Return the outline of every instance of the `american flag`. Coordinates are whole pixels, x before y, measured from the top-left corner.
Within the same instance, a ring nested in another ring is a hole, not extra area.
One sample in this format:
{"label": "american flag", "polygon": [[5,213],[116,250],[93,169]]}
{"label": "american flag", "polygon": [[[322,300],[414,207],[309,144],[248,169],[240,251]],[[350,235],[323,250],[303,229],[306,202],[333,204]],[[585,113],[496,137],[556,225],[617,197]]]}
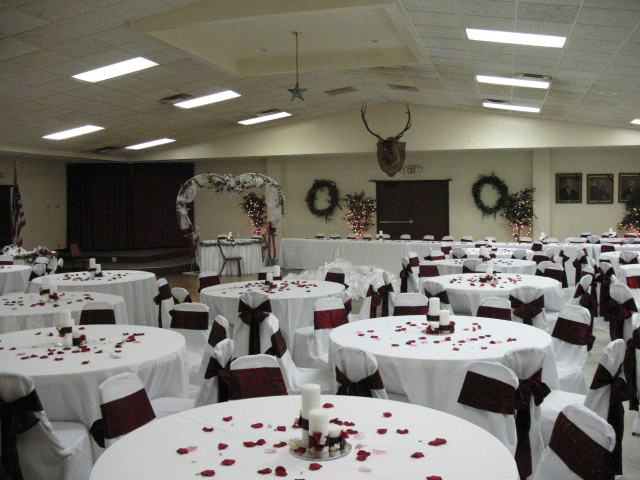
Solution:
{"label": "american flag", "polygon": [[12,243],[18,246],[22,246],[23,242],[21,235],[22,229],[26,224],[21,197],[17,181],[17,172],[14,165],[14,182],[12,206]]}

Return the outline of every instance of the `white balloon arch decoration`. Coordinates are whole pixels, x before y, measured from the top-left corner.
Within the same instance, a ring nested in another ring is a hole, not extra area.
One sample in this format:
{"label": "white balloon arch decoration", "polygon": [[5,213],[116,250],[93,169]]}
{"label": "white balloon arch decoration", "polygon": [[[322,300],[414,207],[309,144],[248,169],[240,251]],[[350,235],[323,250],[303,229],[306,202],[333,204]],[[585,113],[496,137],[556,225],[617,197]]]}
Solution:
{"label": "white balloon arch decoration", "polygon": [[197,227],[193,225],[189,217],[187,205],[195,200],[198,188],[206,188],[213,189],[219,193],[224,193],[231,196],[241,194],[246,190],[263,187],[265,191],[265,202],[267,206],[267,215],[269,240],[273,240],[275,230],[282,225],[284,214],[284,197],[281,186],[270,178],[262,174],[246,173],[235,177],[230,174],[221,175],[208,173],[195,176],[182,185],[177,197],[176,207],[181,230],[190,233],[195,245],[199,240],[199,233]]}

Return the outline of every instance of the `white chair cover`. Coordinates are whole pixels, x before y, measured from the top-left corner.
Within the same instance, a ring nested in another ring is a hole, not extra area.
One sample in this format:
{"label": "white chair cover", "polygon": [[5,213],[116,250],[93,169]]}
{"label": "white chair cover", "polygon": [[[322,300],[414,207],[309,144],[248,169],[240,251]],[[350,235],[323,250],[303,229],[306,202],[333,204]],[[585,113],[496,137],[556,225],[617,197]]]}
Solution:
{"label": "white chair cover", "polygon": [[201,380],[199,373],[203,359],[204,348],[209,337],[210,329],[208,317],[209,317],[209,307],[205,304],[191,302],[193,303],[182,303],[177,305],[170,311],[171,321],[169,325],[170,328],[185,337],[187,354],[186,356],[190,377],[190,383],[193,385],[199,385]]}
{"label": "white chair cover", "polygon": [[438,297],[440,300],[440,310],[445,309],[449,310],[452,315],[454,313],[449,301],[447,292],[445,288],[442,284],[433,282],[425,281],[423,285],[423,290],[424,294],[428,299],[432,297]]}
{"label": "white chair cover", "polygon": [[554,237],[548,237],[546,240],[547,243],[559,243],[559,242],[558,238]]}
{"label": "white chair cover", "polygon": [[462,236],[461,239],[462,242],[473,242],[473,237],[469,235],[464,235],[466,236]]}
{"label": "white chair cover", "polygon": [[188,290],[182,287],[172,287],[171,290],[172,295],[174,298],[174,304],[194,302],[191,298]]}
{"label": "white chair cover", "polygon": [[451,258],[462,258],[466,257],[466,251],[464,248],[460,247],[453,247],[451,250]]}
{"label": "white chair cover", "polygon": [[[263,311],[259,318],[264,318],[259,324],[258,328],[259,334],[260,352],[263,353],[270,347],[270,335],[264,323],[264,319],[271,313],[271,309],[268,295],[260,291],[255,291],[251,290],[245,292],[241,295],[239,300],[252,309],[264,309],[268,304],[268,309]],[[234,357],[241,357],[250,354],[250,340],[251,326],[240,319],[234,325],[232,337],[235,345],[234,353]]]}
{"label": "white chair cover", "polygon": [[423,240],[429,241],[433,241],[434,240],[434,236],[432,235],[424,235],[423,238]]}
{"label": "white chair cover", "polygon": [[[16,442],[20,470],[25,480],[53,479],[72,480],[89,478],[90,472],[93,466],[93,457],[90,436],[85,426],[79,423],[50,421],[41,406],[32,380],[22,375],[2,372],[0,376],[0,400],[6,403],[2,409],[16,408],[21,411],[26,411],[37,423],[24,432],[17,435]],[[16,478],[13,471],[6,471],[10,478]],[[9,425],[0,425],[3,430]]]}
{"label": "white chair cover", "polygon": [[[565,480],[582,480],[594,478],[607,478],[606,474],[595,473],[604,472],[609,466],[607,455],[604,451],[611,453],[615,446],[615,433],[610,425],[604,420],[584,406],[577,404],[571,404],[562,409],[562,415],[558,420],[558,425],[553,431],[551,445],[546,447],[534,476],[534,480],[560,479]],[[592,440],[596,445],[591,444]]]}
{"label": "white chair cover", "polygon": [[513,307],[515,302],[513,302],[512,297],[525,304],[540,303],[543,309],[536,315],[531,318],[532,325],[545,331],[548,331],[548,327],[545,315],[544,304],[544,294],[542,290],[534,286],[524,285],[513,289],[510,294],[510,299],[512,307],[512,320],[522,323],[527,323],[527,319],[517,315],[518,309]]}
{"label": "white chair cover", "polygon": [[332,234],[328,237],[331,239],[339,239],[342,237],[338,234]]}
{"label": "white chair cover", "polygon": [[526,250],[518,249],[517,249],[513,251],[512,256],[515,259],[526,259],[527,254]]}
{"label": "white chair cover", "polygon": [[357,237],[355,233],[350,233],[347,235],[347,239],[351,239],[353,240],[357,239]]}
{"label": "white chair cover", "polygon": [[638,252],[632,251],[621,251],[619,255],[619,259],[620,265],[631,264],[637,263],[638,261]]}
{"label": "white chair cover", "polygon": [[158,295],[154,298],[155,304],[159,306],[158,326],[161,327],[167,328],[171,321],[170,311],[175,307],[175,303],[171,294],[171,290],[167,281],[164,277],[157,280],[157,286],[159,291]]}
{"label": "white chair cover", "polygon": [[362,237],[363,240],[370,240],[372,239],[372,235],[370,234],[364,234]]}
{"label": "white chair cover", "polygon": [[113,306],[107,302],[102,302],[92,301],[86,303],[82,308],[78,325],[107,324],[116,324],[114,309]]}
{"label": "white chair cover", "polygon": [[617,338],[623,338],[626,342],[632,337],[634,326],[640,319],[640,313],[633,311],[633,305],[638,310],[638,303],[636,303],[631,289],[622,283],[613,282],[610,287],[610,298],[619,305],[625,305],[631,308],[625,308],[631,315],[630,317],[622,320],[622,325],[615,325],[615,322],[609,321],[610,332],[613,332],[612,328],[615,329]]}
{"label": "white chair cover", "polygon": [[[349,381],[356,383],[366,379],[371,379],[371,385],[382,388],[376,388],[368,387],[372,397],[376,398],[389,399],[380,377],[376,358],[371,354],[366,351],[343,346],[339,346],[336,350],[335,355],[335,361],[336,375],[338,370],[347,377]],[[339,392],[341,386],[336,379],[336,388]]]}
{"label": "white chair cover", "polygon": [[287,389],[288,394],[301,394],[301,387],[306,384],[320,384],[322,392],[328,394],[333,393],[333,387],[332,374],[328,367],[324,369],[304,368],[299,368],[294,362],[286,344],[286,341],[280,330],[278,319],[274,315],[270,315],[265,321],[271,335],[271,350],[268,352],[272,354],[277,358]]}
{"label": "white chair cover", "polygon": [[[226,373],[220,371],[227,368],[232,358],[234,347],[233,339],[225,338],[220,341],[214,346],[207,344],[204,349],[203,361],[204,369],[202,373],[203,380],[198,393],[196,397],[194,406],[198,407],[219,402],[228,400],[228,384],[229,378]],[[220,398],[220,394],[221,390],[227,394]],[[224,382],[224,386],[221,388],[220,382]],[[224,380],[219,380],[221,375]]]}
{"label": "white chair cover", "polygon": [[316,239],[323,239],[324,237],[324,233],[322,232],[317,232],[315,236]]}
{"label": "white chair cover", "polygon": [[403,234],[398,237],[402,240],[411,240],[411,235],[407,234]]}
{"label": "white chair cover", "polygon": [[482,263],[482,259],[478,258],[466,258],[463,260],[462,267],[462,273],[471,273],[476,272],[476,268]]}
{"label": "white chair cover", "polygon": [[[415,257],[403,258],[401,259],[402,265],[402,270],[399,275],[402,280],[401,281],[404,287],[405,281],[406,283],[406,292],[418,292],[419,286],[419,260],[416,254],[414,253]],[[413,262],[415,266],[411,265],[411,262]],[[405,289],[401,287],[401,291]]]}
{"label": "white chair cover", "polygon": [[377,317],[379,307],[382,303],[382,298],[378,290],[385,285],[383,279],[379,277],[374,277],[367,289],[366,297],[362,300],[357,320],[363,320],[371,318],[372,309]]}
{"label": "white chair cover", "polygon": [[640,265],[634,266],[625,267],[626,273],[626,282],[627,286],[631,289],[632,294],[637,306],[640,305]]}
{"label": "white chair cover", "polygon": [[203,289],[208,287],[217,285],[221,283],[219,276],[215,272],[211,271],[202,271],[199,275],[199,284],[198,293]]}
{"label": "white chair cover", "polygon": [[[600,361],[598,369],[604,368],[610,375],[615,377],[622,364],[625,355],[626,347],[624,340],[619,339],[611,342],[606,346]],[[611,393],[611,385],[606,385],[596,388],[595,382],[592,382],[591,386],[585,398],[584,405],[606,420],[608,415]],[[598,372],[594,376],[594,381],[599,373]]]}
{"label": "white chair cover", "polygon": [[553,348],[559,377],[560,389],[564,391],[582,394],[587,394],[587,388],[584,376],[584,367],[586,363],[588,350],[593,343],[594,337],[588,332],[591,320],[589,310],[579,305],[567,305],[560,311],[558,319],[552,331]]}
{"label": "white chair cover", "polygon": [[532,242],[532,238],[531,237],[523,236],[525,237],[520,237],[520,243],[530,243]]}
{"label": "white chair cover", "polygon": [[385,289],[388,293],[388,314],[390,315],[392,314],[395,302],[395,298],[398,293],[397,289],[394,288],[393,283],[393,275],[386,271],[383,271],[383,280],[385,285]]}
{"label": "white chair cover", "polygon": [[485,297],[481,299],[476,315],[476,316],[480,317],[493,318],[510,321],[512,318],[511,305],[508,299],[500,297]]}
{"label": "white chair cover", "polygon": [[232,361],[230,366],[231,382],[230,400],[261,397],[266,396],[287,395],[286,385],[278,361],[276,357],[268,354],[257,354],[255,355],[249,355],[238,358]]}
{"label": "white chair cover", "polygon": [[489,432],[505,444],[511,453],[515,456],[517,441],[514,402],[515,392],[519,384],[519,380],[513,371],[500,363],[477,361],[468,363],[452,381],[450,385],[450,391],[454,396],[449,403],[451,407],[450,413],[471,422]]}
{"label": "white chair cover", "polygon": [[394,303],[393,316],[412,315],[427,314],[428,299],[426,296],[420,293],[401,293],[395,296]]}
{"label": "white chair cover", "polygon": [[0,255],[0,265],[13,265],[14,263],[14,261],[13,256],[9,255]]}
{"label": "white chair cover", "polygon": [[434,261],[426,260],[420,261],[418,273],[419,278],[428,277],[439,276],[440,274],[437,265]]}
{"label": "white chair cover", "polygon": [[455,241],[454,240],[452,236],[448,235],[442,237],[442,241],[451,242]]}
{"label": "white chair cover", "polygon": [[430,257],[432,261],[439,260],[443,260],[447,258],[446,254],[441,250],[431,250],[431,252]]}

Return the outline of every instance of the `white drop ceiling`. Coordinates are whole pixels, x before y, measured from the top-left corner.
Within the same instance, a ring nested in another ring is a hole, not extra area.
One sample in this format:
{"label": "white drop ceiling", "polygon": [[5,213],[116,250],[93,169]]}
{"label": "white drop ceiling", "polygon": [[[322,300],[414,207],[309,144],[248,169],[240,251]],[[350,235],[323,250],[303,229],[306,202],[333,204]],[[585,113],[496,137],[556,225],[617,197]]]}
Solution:
{"label": "white drop ceiling", "polygon": [[[482,98],[540,107],[538,118],[633,129],[640,128],[628,122],[640,116],[640,0],[208,0],[0,0],[0,150],[97,158],[95,151],[103,149],[98,158],[135,158],[138,154],[123,147],[160,138],[174,138],[176,142],[156,149],[187,145],[247,131],[238,121],[275,108],[293,113],[278,122],[292,122],[357,108],[363,103],[397,102],[482,112]],[[563,49],[516,46],[468,41],[465,27],[567,36]],[[93,84],[70,78],[74,74],[140,55],[160,65],[133,74]],[[513,76],[520,73],[551,76],[549,91],[477,83],[475,75]],[[229,89],[238,92],[242,97],[186,111],[159,101],[164,98],[185,93],[194,97]],[[64,141],[44,140],[41,136],[85,124],[100,125],[105,130]],[[304,101],[292,100],[288,89],[295,85],[295,38],[291,31],[299,31],[300,88],[305,88]]]}

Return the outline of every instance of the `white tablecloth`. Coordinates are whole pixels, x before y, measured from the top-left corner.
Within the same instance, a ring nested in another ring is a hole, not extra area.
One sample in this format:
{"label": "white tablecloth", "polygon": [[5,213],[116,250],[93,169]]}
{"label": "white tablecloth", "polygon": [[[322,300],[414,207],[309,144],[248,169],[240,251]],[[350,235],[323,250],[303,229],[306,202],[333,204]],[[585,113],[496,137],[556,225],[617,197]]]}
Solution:
{"label": "white tablecloth", "polygon": [[[98,386],[113,375],[125,372],[135,372],[145,385],[150,398],[161,396],[186,397],[188,392],[188,370],[185,358],[186,352],[184,336],[171,330],[137,326],[111,325],[91,325],[80,328],[87,337],[89,351],[83,353],[77,346],[66,349],[54,346],[59,339],[55,328],[48,328],[15,332],[0,335],[0,361],[3,371],[14,372],[31,377],[47,414],[51,419],[81,422],[89,428],[95,420],[101,417]],[[135,341],[126,341],[130,335],[135,335]],[[21,359],[29,355],[28,361]]]}
{"label": "white tablecloth", "polygon": [[[250,399],[215,404],[183,412],[150,423],[136,430],[109,447],[99,459],[91,473],[90,480],[111,480],[115,478],[134,478],[138,480],[173,480],[179,478],[199,478],[198,473],[214,469],[216,478],[242,479],[275,478],[275,467],[284,467],[289,479],[325,480],[332,479],[424,479],[430,476],[439,476],[446,480],[514,480],[519,478],[515,461],[505,446],[488,432],[464,420],[445,413],[415,405],[386,400],[340,396],[322,396],[321,403],[330,403],[329,417],[355,423],[351,428],[358,431],[347,440],[354,448],[347,456],[329,461],[314,462],[293,457],[286,444],[291,438],[300,438],[300,430],[291,428],[301,408],[301,396],[281,396]],[[242,442],[265,439],[265,445],[248,448]],[[356,461],[356,449],[371,453],[364,461]],[[427,443],[438,438],[446,439],[445,445],[432,446]],[[271,473],[262,476],[257,471],[270,467]],[[220,464],[225,459],[236,460],[231,466]],[[181,455],[175,452],[180,448],[187,448],[189,453]],[[311,463],[320,463],[321,469],[310,470]],[[415,452],[423,452],[424,458],[411,458]],[[204,427],[214,428],[211,432],[202,431]],[[285,431],[277,431],[276,426],[283,426]],[[397,432],[404,429],[409,430],[404,435]],[[222,417],[233,417],[226,423]],[[285,442],[283,448],[273,446]],[[228,446],[220,451],[220,443]],[[384,435],[377,431],[386,428]]]}
{"label": "white tablecloth", "polygon": [[0,295],[15,292],[25,292],[27,288],[32,267],[24,265],[0,265]]}
{"label": "white tablecloth", "polygon": [[273,314],[278,318],[281,330],[289,347],[293,352],[295,328],[313,325],[314,304],[318,299],[330,296],[335,296],[344,290],[344,285],[332,282],[298,280],[300,281],[288,281],[284,280],[274,282],[275,288],[268,288],[264,282],[253,281],[222,284],[203,289],[200,293],[201,302],[209,306],[210,319],[219,314],[225,317],[232,326],[238,321],[238,310],[239,298],[246,290],[258,290],[268,293]]}
{"label": "white tablecloth", "polygon": [[89,302],[106,302],[114,308],[116,323],[125,325],[129,323],[126,306],[123,298],[118,296],[93,292],[60,292],[58,301],[45,302],[38,293],[14,293],[0,296],[0,333],[5,333],[22,330],[47,327],[52,327],[60,323],[59,318],[61,310],[69,310],[75,323],[78,324],[82,308]]}
{"label": "white tablecloth", "polygon": [[451,386],[450,380],[458,376],[466,363],[477,360],[499,362],[507,351],[515,348],[534,347],[544,349],[548,355],[543,367],[543,380],[552,388],[559,388],[558,374],[550,335],[540,329],[520,323],[501,320],[456,315],[451,318],[455,323],[455,333],[443,335],[428,335],[422,332],[426,329],[425,316],[406,316],[377,318],[346,324],[333,330],[330,337],[330,347],[332,352],[340,345],[366,350],[376,357],[385,388],[388,392],[407,395],[409,402],[447,412],[451,411],[448,390]]}
{"label": "white tablecloth", "polygon": [[[123,270],[105,270],[102,277],[91,278],[88,272],[80,272],[50,275],[48,277],[52,283],[57,285],[59,291],[86,291],[111,294],[123,297],[127,306],[129,323],[135,325],[158,326],[158,308],[153,299],[158,293],[155,274],[143,271]],[[31,281],[30,292],[37,292],[42,286],[42,276]]]}
{"label": "white tablecloth", "polygon": [[[242,274],[247,274],[258,273],[263,265],[262,254],[262,244],[259,242],[244,245],[238,244],[231,246],[223,244],[222,247],[226,257],[239,256],[243,258],[240,262],[241,266]],[[209,243],[215,243],[215,245],[205,245],[199,244],[196,252],[200,271],[213,271],[216,275],[220,274],[220,270],[223,264],[223,260],[216,240],[206,242]],[[237,275],[237,262],[233,261],[227,263],[221,275]],[[240,239],[242,240],[249,241],[248,239]]]}
{"label": "white tablecloth", "polygon": [[[536,262],[529,260],[522,260],[514,259],[496,258],[498,259],[493,259],[494,271],[501,273],[516,273],[534,275],[536,270]],[[462,273],[463,263],[463,259],[446,259],[444,260],[438,260],[434,261],[438,268],[440,275],[446,275]]]}
{"label": "white tablecloth", "polygon": [[534,286],[543,289],[545,300],[545,309],[551,311],[560,311],[564,303],[561,283],[553,279],[539,276],[514,274],[496,274],[493,281],[485,283],[479,282],[479,274],[456,274],[436,277],[429,277],[424,279],[425,283],[433,282],[439,284],[446,289],[451,306],[455,313],[475,315],[482,298],[492,296],[507,298],[513,288],[524,285]]}

